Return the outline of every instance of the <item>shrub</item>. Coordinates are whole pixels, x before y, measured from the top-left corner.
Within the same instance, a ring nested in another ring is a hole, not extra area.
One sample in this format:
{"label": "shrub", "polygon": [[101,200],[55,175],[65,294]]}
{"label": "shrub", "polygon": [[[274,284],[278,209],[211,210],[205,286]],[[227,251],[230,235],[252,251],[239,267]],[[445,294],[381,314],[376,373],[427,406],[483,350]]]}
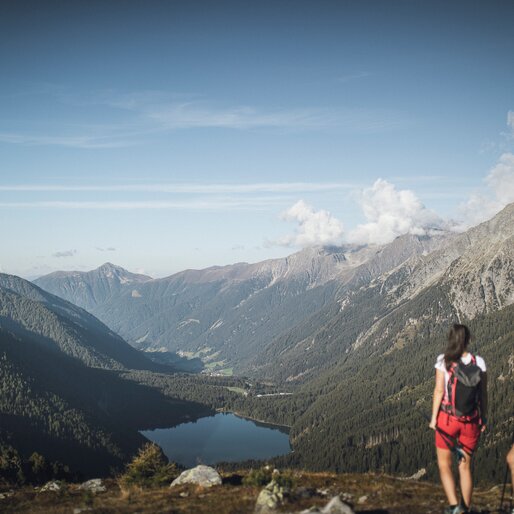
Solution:
{"label": "shrub", "polygon": [[119,482],[122,487],[138,486],[143,488],[160,487],[168,484],[179,475],[180,469],[175,463],[169,463],[157,444],[147,443],[140,449],[138,453],[126,467],[125,473],[119,478]]}
{"label": "shrub", "polygon": [[0,480],[8,483],[25,484],[25,476],[23,470],[23,462],[17,450],[11,446],[0,446]]}
{"label": "shrub", "polygon": [[293,475],[289,472],[280,472],[270,466],[265,466],[258,469],[252,469],[243,480],[243,484],[248,486],[261,487],[267,485],[273,480],[281,487],[290,489],[294,486],[295,482]]}

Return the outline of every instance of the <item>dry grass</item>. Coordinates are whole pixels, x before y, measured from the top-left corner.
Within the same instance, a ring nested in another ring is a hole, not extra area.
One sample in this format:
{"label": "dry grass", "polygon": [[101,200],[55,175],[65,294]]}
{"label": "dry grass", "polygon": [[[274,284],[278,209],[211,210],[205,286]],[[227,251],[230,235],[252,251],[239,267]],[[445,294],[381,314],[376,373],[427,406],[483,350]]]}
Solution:
{"label": "dry grass", "polygon": [[[189,486],[143,490],[134,488],[121,491],[116,481],[106,480],[107,492],[89,496],[78,489],[77,485],[69,484],[64,486],[61,492],[40,493],[29,487],[19,488],[11,498],[0,500],[0,513],[41,513],[70,514],[77,508],[90,508],[89,512],[100,514],[136,513],[143,514],[171,513],[176,514],[251,514],[260,488],[241,485],[241,479],[247,472],[224,474],[224,485],[206,489]],[[294,498],[282,509],[298,511],[316,505],[324,505],[331,496],[338,494],[351,495],[356,512],[401,514],[408,513],[431,514],[440,513],[445,502],[440,485],[427,482],[404,481],[390,476],[369,474],[355,475],[351,474],[337,475],[329,473],[295,473],[298,487],[326,491],[326,497],[319,495],[308,498]],[[475,508],[480,512],[492,512],[498,505],[499,488],[487,490],[477,490],[475,496]],[[363,496],[368,497],[364,503],[357,502]]]}

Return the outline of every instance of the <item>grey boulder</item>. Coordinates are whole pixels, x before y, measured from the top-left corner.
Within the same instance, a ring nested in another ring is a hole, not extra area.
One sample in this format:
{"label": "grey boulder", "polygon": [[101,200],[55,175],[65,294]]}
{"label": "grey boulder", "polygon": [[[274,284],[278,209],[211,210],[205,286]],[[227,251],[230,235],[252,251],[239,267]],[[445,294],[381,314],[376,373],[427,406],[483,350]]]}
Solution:
{"label": "grey boulder", "polygon": [[61,487],[59,483],[55,481],[49,481],[44,485],[40,488],[39,492],[47,492],[51,491],[53,492],[57,492],[61,490]]}
{"label": "grey boulder", "polygon": [[194,468],[189,469],[185,471],[171,483],[170,487],[182,484],[195,484],[204,487],[209,487],[222,484],[222,480],[220,475],[214,468],[204,465],[199,465]]}
{"label": "grey boulder", "polygon": [[261,490],[257,499],[255,507],[254,514],[268,514],[275,511],[283,501],[286,490],[277,483],[276,480],[272,480],[265,488]]}
{"label": "grey boulder", "polygon": [[95,494],[97,493],[104,492],[108,489],[106,487],[103,483],[101,479],[97,478],[98,479],[92,479],[85,482],[81,484],[78,488],[80,490],[86,490],[91,492]]}

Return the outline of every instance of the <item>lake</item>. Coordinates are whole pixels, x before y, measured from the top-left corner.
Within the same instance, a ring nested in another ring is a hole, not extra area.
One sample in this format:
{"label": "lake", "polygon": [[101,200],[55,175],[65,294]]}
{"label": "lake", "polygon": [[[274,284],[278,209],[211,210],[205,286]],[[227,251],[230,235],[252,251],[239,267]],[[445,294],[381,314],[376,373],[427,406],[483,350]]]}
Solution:
{"label": "lake", "polygon": [[199,463],[212,465],[218,462],[235,462],[250,459],[264,459],[289,453],[290,449],[289,438],[286,428],[262,423],[240,417],[230,413],[219,413],[213,416],[206,417],[170,428],[140,431],[142,435],[159,445],[170,460],[191,468]]}

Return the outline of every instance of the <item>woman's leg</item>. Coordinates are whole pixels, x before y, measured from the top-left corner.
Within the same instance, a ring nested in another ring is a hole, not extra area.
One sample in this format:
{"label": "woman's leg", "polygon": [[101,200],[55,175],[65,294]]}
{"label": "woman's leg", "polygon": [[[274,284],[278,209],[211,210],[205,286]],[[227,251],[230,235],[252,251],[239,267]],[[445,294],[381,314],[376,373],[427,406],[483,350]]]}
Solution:
{"label": "woman's leg", "polygon": [[438,464],[441,482],[449,503],[451,505],[458,505],[458,500],[455,481],[452,469],[452,452],[448,449],[436,448]]}
{"label": "woman's leg", "polygon": [[510,469],[512,485],[512,494],[514,497],[514,444],[507,455],[507,463]]}
{"label": "woman's leg", "polygon": [[469,508],[471,504],[471,500],[473,491],[473,481],[471,469],[471,465],[472,457],[468,454],[465,459],[463,459],[459,462],[459,466],[460,486],[462,497],[464,504]]}

